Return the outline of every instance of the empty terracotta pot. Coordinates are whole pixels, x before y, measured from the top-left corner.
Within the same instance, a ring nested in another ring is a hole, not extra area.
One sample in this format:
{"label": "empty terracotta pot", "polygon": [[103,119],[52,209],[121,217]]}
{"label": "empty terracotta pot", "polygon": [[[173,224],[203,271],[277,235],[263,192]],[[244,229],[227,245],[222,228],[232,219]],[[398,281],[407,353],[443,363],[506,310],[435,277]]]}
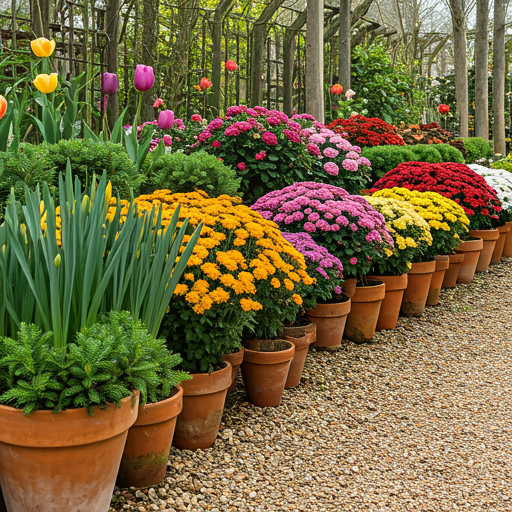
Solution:
{"label": "empty terracotta pot", "polygon": [[457,280],[458,275],[461,267],[464,260],[464,253],[457,253],[449,256],[449,266],[445,273],[442,284],[442,288],[452,288],[456,286]]}
{"label": "empty terracotta pot", "polygon": [[295,347],[295,351],[289,370],[285,385],[285,389],[288,389],[297,386],[300,382],[307,354],[309,349],[309,345],[316,339],[316,325],[312,322],[307,326],[307,330],[303,328],[285,328],[285,333],[290,330],[292,330],[293,334],[303,334],[303,336],[289,336],[285,334],[284,339],[293,343]]}
{"label": "empty terracotta pot", "polygon": [[393,329],[396,327],[400,311],[401,304],[405,289],[407,287],[408,277],[407,273],[399,276],[369,276],[370,278],[382,281],[385,285],[385,296],[382,302],[376,328],[376,331]]}
{"label": "empty terracotta pot", "polygon": [[436,255],[436,264],[434,273],[433,273],[429,291],[426,304],[430,306],[438,305],[440,292],[444,278],[446,272],[450,264],[450,260],[448,255]]}
{"label": "empty terracotta pot", "polygon": [[232,368],[232,383],[228,389],[228,393],[233,392],[236,388],[236,377],[240,367],[243,360],[244,353],[244,349],[242,346],[239,351],[232,353],[223,355],[223,360],[229,362]]}
{"label": "empty terracotta pot", "polygon": [[345,336],[352,341],[358,343],[363,343],[371,341],[375,333],[376,328],[382,302],[385,296],[385,286],[384,282],[378,280],[368,279],[366,286],[358,285],[352,300],[351,310],[347,318],[345,329]]}
{"label": "empty terracotta pot", "polygon": [[499,237],[497,241],[491,259],[491,263],[499,263],[502,257],[506,239],[511,227],[510,223],[506,223],[505,225],[498,227]]}
{"label": "empty terracotta pot", "polygon": [[505,223],[510,226],[510,229],[508,233],[506,238],[502,255],[503,258],[508,258],[512,257],[512,221]]}
{"label": "empty terracotta pot", "polygon": [[457,283],[468,284],[472,282],[476,268],[483,246],[483,240],[480,238],[474,238],[460,243],[460,244],[456,249],[456,253],[461,253],[465,255],[457,278]]}
{"label": "empty terracotta pot", "polygon": [[472,237],[481,238],[483,241],[483,247],[479,257],[478,262],[476,268],[476,272],[483,272],[487,270],[489,266],[497,241],[499,237],[499,232],[497,228],[496,229],[482,230],[471,230],[468,234]]}
{"label": "empty terracotta pot", "polygon": [[69,409],[56,414],[51,411],[35,411],[26,417],[21,410],[0,405],[0,483],[8,512],[61,512],[65,511],[82,512],[107,512],[109,507],[128,431],[135,421],[138,413],[138,393],[122,400],[120,409],[112,405],[104,409],[94,408],[94,416],[89,416],[87,409]]}
{"label": "empty terracotta pot", "polygon": [[408,275],[408,284],[404,294],[400,311],[403,316],[421,316],[424,312],[427,299],[433,274],[436,267],[436,260],[432,261],[413,263]]}
{"label": "empty terracotta pot", "polygon": [[344,294],[350,299],[352,298],[355,292],[357,284],[357,279],[355,278],[350,278],[344,280],[342,288]]}
{"label": "empty terracotta pot", "polygon": [[351,308],[351,300],[345,296],[346,301],[329,304],[318,304],[314,310],[309,310],[305,313],[316,325],[316,341],[310,346],[333,349],[341,345],[347,317]]}
{"label": "empty terracotta pot", "polygon": [[241,368],[245,387],[250,402],[260,407],[274,407],[280,405],[291,362],[295,352],[295,344],[285,340],[259,340],[248,340],[244,342],[245,353]]}
{"label": "empty terracotta pot", "polygon": [[129,429],[116,483],[120,487],[129,487],[142,488],[157,485],[164,480],[177,418],[182,409],[183,401],[183,389],[178,385],[174,395],[167,399],[156,403],[148,404],[140,407],[137,419],[133,426]]}
{"label": "empty terracotta pot", "polygon": [[173,441],[173,445],[180,449],[196,450],[208,448],[213,445],[216,439],[222,417],[227,391],[232,382],[232,369],[229,363],[225,362],[226,366],[222,369],[208,374],[192,374],[192,379],[182,382],[183,394],[183,408],[177,420]]}

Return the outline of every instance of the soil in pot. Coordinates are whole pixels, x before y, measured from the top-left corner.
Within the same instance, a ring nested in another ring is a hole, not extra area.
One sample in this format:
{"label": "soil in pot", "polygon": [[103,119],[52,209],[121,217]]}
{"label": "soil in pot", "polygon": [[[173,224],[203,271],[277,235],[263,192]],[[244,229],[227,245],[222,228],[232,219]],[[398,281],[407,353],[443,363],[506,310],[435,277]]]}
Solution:
{"label": "soil in pot", "polygon": [[117,486],[126,488],[131,487],[140,488],[154,486],[163,481],[165,477],[168,459],[174,433],[177,417],[181,411],[183,403],[183,389],[178,385],[174,395],[167,399],[153,404],[147,404],[139,408],[137,420],[129,430],[128,435],[121,462],[117,479]]}
{"label": "soil in pot", "polygon": [[457,278],[457,283],[468,284],[472,282],[473,280],[477,265],[483,245],[483,240],[480,238],[472,238],[468,240],[461,242],[459,246],[456,249],[456,253],[461,253],[465,255]]}
{"label": "soil in pot", "polygon": [[497,241],[499,237],[499,232],[497,228],[496,229],[484,230],[471,230],[468,234],[472,237],[481,238],[483,241],[483,247],[479,257],[478,262],[476,268],[476,272],[483,272],[487,270],[489,266]]}
{"label": "soil in pot", "polygon": [[232,393],[236,388],[236,377],[238,373],[240,367],[243,360],[244,353],[244,349],[242,346],[239,351],[232,353],[223,355],[223,360],[230,363],[232,368],[232,383],[228,389],[228,393]]}
{"label": "soil in pot", "polygon": [[426,304],[430,306],[438,305],[440,292],[444,278],[446,272],[449,267],[450,263],[450,259],[448,255],[437,255],[436,258],[436,266],[432,278]]}
{"label": "soil in pot", "polygon": [[425,262],[413,263],[408,275],[408,284],[404,294],[400,313],[405,316],[421,316],[424,312],[433,274],[436,267],[436,260]]}
{"label": "soil in pot", "polygon": [[[316,325],[311,321],[306,330],[305,328],[288,328],[293,330],[293,334],[300,334],[302,329],[303,336],[289,336],[285,334],[284,339],[291,342],[295,345],[295,351],[289,370],[285,385],[285,389],[293,388],[299,384],[300,382],[307,354],[309,349],[309,345],[316,339]],[[287,328],[285,328],[283,332],[287,333]]]}
{"label": "soil in pot", "polygon": [[71,409],[55,414],[51,411],[36,411],[27,416],[20,410],[0,405],[0,483],[8,512],[107,512],[109,507],[128,431],[135,421],[138,413],[138,394],[122,400],[120,409],[112,405],[105,409],[95,408],[93,417],[88,415],[87,409]]}
{"label": "soil in pot", "polygon": [[322,304],[318,303],[315,309],[306,311],[307,315],[316,326],[316,341],[311,344],[311,346],[325,348],[333,350],[340,346],[343,336],[347,317],[351,308],[351,301],[346,295],[342,295],[343,300],[338,302],[326,303]]}
{"label": "soil in pot", "polygon": [[449,256],[449,266],[445,273],[442,284],[442,288],[452,288],[456,286],[457,280],[458,275],[464,260],[464,253],[457,253]]}
{"label": "soil in pot", "polygon": [[182,381],[183,395],[183,408],[177,420],[173,441],[173,445],[180,449],[196,450],[209,448],[215,442],[221,422],[227,391],[232,382],[232,369],[229,363],[225,362],[226,367],[208,374],[192,374],[192,380]]}
{"label": "soil in pot", "polygon": [[404,292],[408,282],[408,274],[403,274],[399,276],[369,276],[369,278],[378,280],[384,282],[385,286],[385,296],[382,302],[376,329],[377,331],[393,329],[395,328],[397,324]]}
{"label": "soil in pot", "polygon": [[245,351],[244,360],[241,367],[244,383],[249,400],[255,405],[262,407],[274,407],[280,404],[291,362],[295,352],[295,344],[285,340],[248,340],[244,342]]}
{"label": "soil in pot", "polygon": [[381,281],[371,279],[367,279],[366,285],[358,284],[354,295],[351,300],[352,302],[351,310],[347,318],[345,330],[345,336],[350,340],[356,343],[363,343],[370,342],[374,336],[382,302],[385,296],[385,284]]}
{"label": "soil in pot", "polygon": [[508,222],[503,226],[498,227],[499,237],[496,243],[492,256],[491,263],[499,263],[502,257],[506,239],[511,227]]}
{"label": "soil in pot", "polygon": [[505,240],[504,248],[502,253],[502,257],[504,258],[508,258],[512,257],[512,221],[505,223],[509,225],[511,229],[510,229]]}

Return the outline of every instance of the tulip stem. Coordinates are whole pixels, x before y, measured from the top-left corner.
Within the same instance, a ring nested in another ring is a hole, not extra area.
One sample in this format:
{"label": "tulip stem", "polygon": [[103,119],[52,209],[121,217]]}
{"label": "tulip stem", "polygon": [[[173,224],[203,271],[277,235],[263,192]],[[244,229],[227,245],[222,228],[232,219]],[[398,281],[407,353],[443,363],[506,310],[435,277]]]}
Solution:
{"label": "tulip stem", "polygon": [[136,116],[137,121],[137,125],[135,128],[136,131],[139,125],[141,125],[141,117],[140,119],[141,113],[142,99],[143,93],[141,92],[139,92],[139,99]]}

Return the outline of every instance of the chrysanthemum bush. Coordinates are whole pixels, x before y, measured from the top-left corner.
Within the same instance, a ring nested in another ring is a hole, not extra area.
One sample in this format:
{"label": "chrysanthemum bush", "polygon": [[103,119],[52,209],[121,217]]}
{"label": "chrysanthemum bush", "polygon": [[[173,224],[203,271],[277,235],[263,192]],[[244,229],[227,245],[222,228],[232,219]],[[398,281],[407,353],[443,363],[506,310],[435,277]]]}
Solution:
{"label": "chrysanthemum bush", "polygon": [[447,163],[434,164],[418,162],[405,162],[388,172],[374,185],[372,192],[388,188],[401,187],[422,192],[428,191],[438,193],[445,197],[454,201],[461,206],[470,220],[470,229],[490,229],[499,224],[499,214],[501,210],[501,204],[495,190],[486,183],[485,179],[463,164]]}
{"label": "chrysanthemum bush", "polygon": [[501,220],[507,222],[512,220],[512,174],[505,169],[491,168],[492,169],[476,164],[470,164],[469,167],[484,178],[487,184],[496,191],[498,197],[502,205],[502,210],[499,214]]}
{"label": "chrysanthemum bush", "polygon": [[389,198],[371,196],[366,198],[375,209],[384,216],[388,230],[394,241],[394,251],[388,250],[387,257],[377,260],[372,269],[372,274],[383,275],[400,275],[410,270],[412,263],[425,261],[425,256],[433,241],[429,225],[425,219],[418,214],[410,204],[400,200]]}
{"label": "chrysanthemum bush", "polygon": [[289,233],[283,232],[282,236],[294,246],[304,257],[306,262],[308,274],[316,279],[316,285],[308,287],[303,296],[303,309],[306,310],[314,309],[319,302],[322,303],[334,300],[342,293],[343,275],[343,266],[340,260],[336,257],[329,253],[327,249],[317,244],[309,234],[304,232],[298,233]]}
{"label": "chrysanthemum bush", "polygon": [[246,202],[250,203],[270,191],[284,187],[298,181],[312,180],[322,182],[339,183],[345,180],[349,183],[355,181],[355,188],[361,188],[366,181],[370,164],[368,160],[360,157],[360,149],[353,146],[307,114],[295,115],[290,119],[285,113],[260,107],[248,108],[244,106],[233,106],[228,109],[226,117],[213,119],[197,137],[197,142],[190,147],[202,149],[213,154],[235,169],[242,178],[241,188]]}
{"label": "chrysanthemum bush", "polygon": [[397,133],[395,127],[378,118],[367,118],[360,115],[356,115],[346,119],[338,119],[326,126],[331,129],[347,138],[350,143],[364,147],[382,145],[398,145],[402,146],[405,144],[403,139]]}
{"label": "chrysanthemum bush", "polygon": [[[242,336],[268,338],[276,335],[287,318],[293,320],[302,303],[302,296],[307,288],[314,284],[314,279],[307,274],[304,257],[283,238],[277,226],[249,208],[240,204],[240,199],[226,196],[211,199],[203,192],[173,194],[168,190],[159,190],[150,195],[140,196],[134,200],[140,212],[149,211],[160,206],[163,226],[180,204],[180,220],[188,217],[191,227],[203,222],[203,228],[182,280],[176,289],[171,308],[164,319],[163,335],[167,337],[169,346],[182,355],[185,369],[197,372],[211,371],[220,367],[223,354],[239,350]],[[112,206],[111,215],[116,211]]]}
{"label": "chrysanthemum bush", "polygon": [[460,241],[466,238],[470,222],[463,209],[455,202],[435,192],[422,192],[396,187],[389,189],[384,189],[373,194],[373,198],[387,198],[406,202],[411,205],[418,214],[428,222],[432,238],[432,243],[422,255],[422,261],[433,260],[436,255],[446,255],[453,254]]}
{"label": "chrysanthemum bush", "polygon": [[251,208],[261,213],[264,218],[272,220],[278,224],[284,232],[308,232],[316,242],[342,261],[345,277],[362,277],[367,274],[374,261],[382,257],[386,250],[393,248],[393,241],[387,230],[384,217],[373,208],[363,197],[350,195],[344,189],[330,185],[311,182],[303,182],[269,193],[258,200]]}

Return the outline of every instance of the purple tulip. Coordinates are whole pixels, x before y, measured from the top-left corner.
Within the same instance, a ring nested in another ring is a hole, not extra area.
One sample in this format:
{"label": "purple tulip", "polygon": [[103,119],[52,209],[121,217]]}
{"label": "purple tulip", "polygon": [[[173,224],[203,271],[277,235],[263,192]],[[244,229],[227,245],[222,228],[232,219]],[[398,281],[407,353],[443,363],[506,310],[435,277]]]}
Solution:
{"label": "purple tulip", "polygon": [[112,95],[117,93],[119,84],[118,77],[115,73],[104,72],[101,78],[101,92],[108,95]]}
{"label": "purple tulip", "polygon": [[151,66],[137,65],[134,76],[134,85],[135,89],[139,92],[145,92],[149,90],[153,87],[155,80],[153,69]]}
{"label": "purple tulip", "polygon": [[167,130],[171,128],[173,126],[174,122],[174,115],[173,111],[169,110],[165,110],[160,112],[158,119],[158,128],[162,130]]}

